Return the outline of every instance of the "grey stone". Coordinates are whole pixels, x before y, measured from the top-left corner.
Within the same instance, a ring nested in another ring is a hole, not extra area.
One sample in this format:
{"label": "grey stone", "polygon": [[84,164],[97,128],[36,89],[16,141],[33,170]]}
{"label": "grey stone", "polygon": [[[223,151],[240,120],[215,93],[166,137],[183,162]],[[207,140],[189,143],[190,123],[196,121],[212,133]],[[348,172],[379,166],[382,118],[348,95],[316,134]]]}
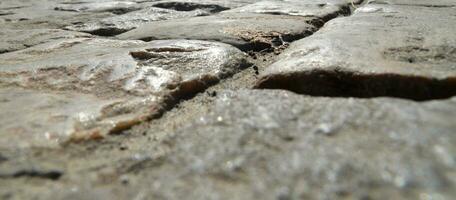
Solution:
{"label": "grey stone", "polygon": [[456,126],[453,119],[456,112],[456,97],[448,100],[419,103],[389,98],[367,99],[310,97],[297,95],[288,91],[256,90],[243,90],[219,94],[215,104],[209,113],[176,132],[166,142],[172,150],[164,159],[163,164],[141,174],[142,179],[134,187],[155,185],[141,191],[147,196],[152,195],[167,199],[211,199],[216,197],[222,199],[364,199],[419,199],[426,195],[450,200],[454,193],[456,164],[455,160]]}
{"label": "grey stone", "polygon": [[57,40],[22,50],[0,55],[0,88],[2,94],[0,122],[1,145],[5,147],[52,146],[66,141],[104,137],[106,134],[122,130],[140,122],[154,117],[183,97],[194,94],[223,78],[233,74],[246,65],[245,55],[235,48],[225,44],[200,41],[181,40],[144,42],[140,41],[122,41],[103,39],[78,38],[74,39]]}
{"label": "grey stone", "polygon": [[368,4],[356,10],[354,15],[349,17],[336,19],[331,21],[315,34],[294,43],[279,57],[278,61],[267,68],[262,74],[256,86],[260,88],[280,88],[287,89],[300,93],[328,96],[356,96],[360,97],[391,96],[421,100],[450,97],[456,94],[456,38],[453,34],[456,30],[455,8],[438,8],[419,6],[403,6],[380,4]]}
{"label": "grey stone", "polygon": [[287,41],[291,41],[308,35],[318,29],[314,26],[310,22],[316,18],[307,18],[292,16],[283,16],[247,13],[226,13],[217,15],[184,19],[178,19],[148,23],[128,32],[118,35],[117,38],[122,39],[141,39],[145,40],[156,39],[194,39],[219,41],[233,45],[243,50],[250,49],[263,49],[268,48],[276,44],[280,45]]}
{"label": "grey stone", "polygon": [[432,1],[424,0],[371,0],[370,3],[380,4],[384,4],[403,5],[415,6],[434,7],[456,7],[456,2],[453,0],[436,0]]}
{"label": "grey stone", "polygon": [[[255,13],[271,14],[280,15],[289,15],[311,17],[316,17],[327,20],[333,18],[338,15],[348,15],[350,12],[350,8],[351,4],[349,0],[299,0],[277,1],[273,1],[262,1],[226,11],[224,12],[246,13],[244,12]],[[353,1],[353,4],[357,4],[361,1]]]}
{"label": "grey stone", "polygon": [[166,9],[151,7],[147,8],[121,15],[106,18],[96,21],[73,25],[65,27],[66,29],[90,33],[98,35],[110,36],[119,34],[133,29],[139,26],[148,22],[165,20],[181,18],[187,18],[197,16],[201,16],[208,15],[211,13],[206,11],[197,9],[192,11],[177,11]]}
{"label": "grey stone", "polygon": [[0,32],[0,53],[3,53],[22,49],[54,40],[63,39],[77,38],[88,37],[92,36],[89,34],[82,33],[70,31],[66,31],[57,29],[38,29],[20,30],[16,30],[2,29]]}
{"label": "grey stone", "polygon": [[0,7],[0,11],[8,13],[7,15],[0,15],[0,26],[4,29],[38,29],[49,28],[53,29],[60,28],[76,23],[84,22],[101,18],[105,18],[109,16],[113,16],[114,14],[107,12],[76,12],[58,11],[53,9],[58,5],[57,0],[40,0],[28,1],[20,0],[16,1],[6,0],[4,7]]}
{"label": "grey stone", "polygon": [[193,6],[199,5],[204,6],[204,5],[208,6],[214,5],[226,8],[234,8],[239,7],[253,3],[257,2],[259,0],[233,0],[229,1],[225,0],[178,0],[180,1],[174,0],[160,0],[162,1],[158,1],[154,4],[160,7],[172,9],[181,9],[178,7],[185,7],[185,5],[195,5]]}
{"label": "grey stone", "polygon": [[81,2],[61,4],[60,5],[55,7],[56,8],[53,9],[62,11],[85,12],[112,12],[116,14],[122,14],[135,10],[139,10],[140,8],[139,4],[135,2],[127,1],[103,1],[99,2],[96,1],[92,2]]}

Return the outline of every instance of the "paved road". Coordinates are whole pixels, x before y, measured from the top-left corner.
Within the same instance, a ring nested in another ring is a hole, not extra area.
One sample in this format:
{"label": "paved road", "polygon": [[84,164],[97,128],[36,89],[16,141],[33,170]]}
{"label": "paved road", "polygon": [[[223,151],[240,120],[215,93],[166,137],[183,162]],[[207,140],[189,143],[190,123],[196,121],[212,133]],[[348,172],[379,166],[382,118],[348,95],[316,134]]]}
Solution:
{"label": "paved road", "polygon": [[310,199],[453,199],[456,195],[456,36],[456,0],[238,0],[234,1],[218,0],[1,0],[0,5],[0,163],[0,199]]}

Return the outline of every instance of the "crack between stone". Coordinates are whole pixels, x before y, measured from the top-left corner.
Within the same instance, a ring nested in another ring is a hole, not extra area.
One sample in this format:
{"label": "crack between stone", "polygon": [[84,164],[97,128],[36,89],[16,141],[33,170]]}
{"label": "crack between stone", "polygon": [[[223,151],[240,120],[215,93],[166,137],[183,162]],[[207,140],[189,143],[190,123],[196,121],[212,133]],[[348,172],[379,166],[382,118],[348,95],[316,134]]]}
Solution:
{"label": "crack between stone", "polygon": [[0,174],[0,179],[12,179],[24,177],[36,178],[53,180],[55,181],[59,179],[63,174],[63,172],[55,170],[48,171],[32,170],[22,170],[9,174]]}

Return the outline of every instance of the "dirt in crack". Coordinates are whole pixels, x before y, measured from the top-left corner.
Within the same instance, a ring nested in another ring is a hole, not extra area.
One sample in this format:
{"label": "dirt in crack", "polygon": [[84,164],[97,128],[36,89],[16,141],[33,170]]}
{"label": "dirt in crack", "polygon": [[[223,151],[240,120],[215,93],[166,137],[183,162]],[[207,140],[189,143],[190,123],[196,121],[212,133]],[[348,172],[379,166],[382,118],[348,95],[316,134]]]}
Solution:
{"label": "dirt in crack", "polygon": [[58,180],[63,174],[63,172],[56,170],[47,171],[29,170],[21,170],[11,174],[0,174],[0,179],[17,178],[24,177],[37,178],[53,180]]}
{"label": "dirt in crack", "polygon": [[420,101],[449,98],[456,95],[456,79],[445,79],[441,80],[416,76],[409,76],[394,74],[363,74],[339,70],[327,71],[329,70],[312,70],[312,71],[283,74],[263,77],[254,88],[271,89],[286,89],[301,94],[316,96],[343,97],[357,97],[361,98],[384,97],[395,97]]}
{"label": "dirt in crack", "polygon": [[164,3],[159,3],[152,5],[155,7],[167,9],[170,9],[178,11],[190,11],[197,10],[197,9],[209,11],[209,12],[214,13],[220,12],[226,10],[230,9],[229,8],[218,5],[212,4],[202,4],[187,2],[162,2]]}

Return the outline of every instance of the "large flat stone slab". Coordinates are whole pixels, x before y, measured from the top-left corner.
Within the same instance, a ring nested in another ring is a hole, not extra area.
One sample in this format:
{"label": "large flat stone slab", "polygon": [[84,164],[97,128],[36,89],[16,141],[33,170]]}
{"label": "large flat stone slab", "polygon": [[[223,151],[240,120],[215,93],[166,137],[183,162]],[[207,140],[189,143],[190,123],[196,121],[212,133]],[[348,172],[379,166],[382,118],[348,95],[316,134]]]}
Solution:
{"label": "large flat stone slab", "polygon": [[[279,1],[267,0],[265,1],[261,1],[237,8],[229,10],[223,12],[232,13],[258,13],[280,15],[288,15],[310,17],[317,17],[324,22],[328,20],[336,17],[339,15],[348,15],[350,12],[350,6],[352,6],[352,2],[348,0],[299,0]],[[354,0],[353,5],[362,2],[360,1]]]}
{"label": "large flat stone slab", "polygon": [[140,4],[130,1],[103,1],[99,2],[96,1],[92,2],[74,2],[61,3],[54,8],[56,10],[64,11],[81,12],[112,12],[115,14],[122,14],[136,10],[140,10]]}
{"label": "large flat stone slab", "polygon": [[292,16],[259,14],[249,13],[225,13],[211,16],[169,20],[148,23],[128,32],[118,35],[118,39],[140,39],[144,40],[159,39],[192,39],[218,41],[233,45],[243,50],[252,49],[266,49],[276,44],[281,44],[285,41],[290,41],[295,40],[310,34],[318,29],[310,22],[316,18],[307,18]]}
{"label": "large flat stone slab", "polygon": [[78,1],[56,0],[36,0],[32,1],[26,0],[6,0],[1,2],[0,7],[0,25],[2,28],[13,29],[21,29],[56,28],[61,29],[66,26],[86,23],[90,21],[95,21],[149,7],[152,2],[135,0],[116,0],[90,0]]}
{"label": "large flat stone slab", "polygon": [[356,96],[360,97],[391,96],[421,100],[450,97],[456,94],[456,38],[453,33],[456,29],[455,8],[439,8],[420,6],[410,6],[379,4],[368,4],[356,10],[355,14],[349,17],[336,19],[330,22],[317,33],[309,37],[293,43],[289,49],[282,54],[277,62],[270,66],[262,74],[256,86],[260,88],[278,88],[287,89],[300,93],[328,96]]}
{"label": "large flat stone slab", "polygon": [[53,40],[64,39],[88,37],[92,36],[89,34],[82,33],[70,31],[66,31],[57,29],[32,29],[26,30],[2,29],[0,32],[0,53],[10,52],[30,47],[35,45],[44,43],[49,42]]}
{"label": "large flat stone slab", "polygon": [[310,97],[297,95],[288,91],[256,90],[219,93],[215,104],[209,113],[178,131],[165,143],[170,146],[171,152],[158,161],[160,164],[140,174],[141,179],[132,179],[133,187],[158,184],[154,187],[142,190],[147,196],[152,194],[167,199],[200,199],[208,196],[228,199],[418,199],[425,194],[433,197],[450,198],[454,193],[456,162],[455,164],[456,125],[453,118],[456,113],[456,99],[419,103],[389,98],[367,99]]}
{"label": "large flat stone slab", "polygon": [[456,2],[453,0],[437,0],[433,1],[421,0],[372,0],[374,1],[370,1],[370,3],[379,4],[384,4],[403,5],[416,6],[433,7],[437,7],[435,8],[442,7],[454,7],[456,6]]}
{"label": "large flat stone slab", "polygon": [[123,41],[89,38],[77,38],[52,41],[26,49],[0,55],[0,86],[3,99],[0,106],[3,111],[0,115],[0,135],[12,140],[6,140],[13,146],[20,144],[24,146],[44,146],[49,143],[62,142],[73,140],[104,137],[108,133],[117,132],[140,122],[154,117],[183,97],[194,94],[223,78],[233,74],[246,65],[245,54],[235,48],[225,44],[201,41],[179,40],[146,42],[138,41]]}
{"label": "large flat stone slab", "polygon": [[264,1],[237,8],[232,10],[225,11],[218,15],[203,17],[197,17],[186,19],[181,19],[153,22],[141,26],[134,30],[125,33],[118,36],[121,39],[140,39],[144,40],[159,39],[188,39],[211,40],[227,43],[235,46],[243,50],[260,50],[280,45],[306,36],[314,32],[327,21],[340,15],[347,14],[350,12],[348,7],[349,3],[340,1],[307,1],[303,2],[293,1],[288,2],[274,1]]}
{"label": "large flat stone slab", "polygon": [[219,41],[233,45],[243,50],[261,50],[282,45],[284,44],[306,36],[314,32],[327,21],[341,15],[350,14],[349,3],[342,0],[326,1],[322,0],[320,1],[262,1],[222,12],[223,13],[214,16],[200,17],[153,22],[141,26],[134,30],[125,33],[118,36],[121,39],[139,39],[143,40],[162,39],[194,39]]}
{"label": "large flat stone slab", "polygon": [[131,30],[149,22],[154,21],[159,21],[173,19],[194,17],[195,16],[202,16],[209,15],[210,12],[203,10],[198,9],[190,11],[178,11],[167,9],[153,7],[149,7],[136,11],[130,12],[126,14],[114,16],[102,19],[84,23],[67,26],[66,29],[71,30],[91,33],[97,35],[110,36],[115,35]]}
{"label": "large flat stone slab", "polygon": [[0,6],[0,13],[5,13],[0,15],[0,26],[4,29],[33,29],[52,28],[50,29],[62,28],[69,25],[83,21],[94,20],[100,18],[116,15],[108,11],[104,12],[78,12],[60,11],[53,9],[58,6],[63,1],[51,0],[40,0],[30,1],[20,0],[16,1],[8,0],[4,0]]}

